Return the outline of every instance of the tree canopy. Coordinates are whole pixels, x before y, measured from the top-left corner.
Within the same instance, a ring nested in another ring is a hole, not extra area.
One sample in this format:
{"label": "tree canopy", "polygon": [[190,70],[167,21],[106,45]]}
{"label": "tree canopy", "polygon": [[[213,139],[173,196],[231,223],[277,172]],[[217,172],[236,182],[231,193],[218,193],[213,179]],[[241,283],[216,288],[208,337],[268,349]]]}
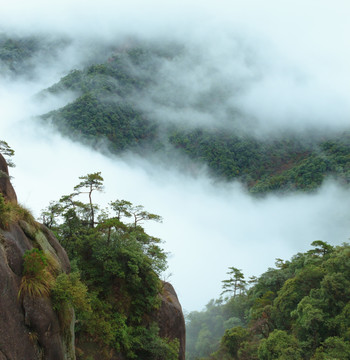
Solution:
{"label": "tree canopy", "polygon": [[[269,192],[312,191],[321,186],[326,178],[335,178],[347,185],[350,179],[350,157],[349,132],[321,134],[316,131],[300,136],[295,134],[285,133],[270,138],[254,136],[247,131],[243,131],[234,112],[228,120],[238,126],[223,128],[219,126],[208,127],[200,126],[184,126],[175,122],[160,121],[140,105],[147,94],[152,93],[153,85],[157,83],[160,64],[174,61],[182,56],[182,48],[173,44],[135,44],[124,50],[118,49],[104,62],[88,66],[80,70],[73,70],[45,92],[57,94],[68,90],[77,94],[77,98],[65,106],[42,116],[43,121],[50,121],[65,135],[100,149],[101,142],[107,144],[108,150],[118,154],[125,151],[132,151],[141,156],[155,155],[167,158],[167,164],[176,163],[180,155],[198,166],[206,166],[211,176],[229,181],[238,180],[253,194],[263,194]],[[193,111],[205,112],[211,101],[209,96],[193,105]],[[165,97],[160,107],[174,106],[172,100]]]}
{"label": "tree canopy", "polygon": [[[235,267],[230,268],[230,279],[223,282],[224,288],[230,291],[231,295],[228,299],[209,303],[205,312],[189,313],[187,320],[188,337],[187,359],[234,360],[252,359],[261,360],[294,360],[345,359],[349,358],[350,340],[349,335],[350,323],[348,319],[348,311],[350,307],[350,245],[332,246],[318,239],[311,244],[313,248],[305,253],[298,253],[290,261],[276,260],[277,269],[270,269],[255,280],[249,288],[240,293],[236,291],[238,282],[244,280],[244,275]],[[207,347],[203,341],[202,335],[206,328],[211,330],[205,337],[213,346]]]}
{"label": "tree canopy", "polygon": [[[103,178],[100,172],[80,176],[80,181],[74,188],[74,192],[63,196],[57,201],[51,203],[42,213],[42,220],[55,234],[67,252],[75,270],[68,278],[62,275],[54,290],[55,298],[83,305],[76,306],[77,316],[77,340],[83,342],[90,342],[107,351],[113,350],[129,359],[167,359],[174,360],[178,358],[178,341],[159,338],[157,324],[152,320],[152,315],[160,304],[161,283],[159,276],[166,268],[166,255],[160,246],[161,240],[146,233],[141,225],[142,221],[154,220],[161,221],[160,216],[148,212],[140,205],[136,206],[125,200],[112,200],[107,209],[101,209],[94,201],[94,192],[103,190]],[[74,294],[78,293],[84,294],[88,301],[83,301]],[[77,283],[77,277],[81,279],[82,284],[86,289]]]}

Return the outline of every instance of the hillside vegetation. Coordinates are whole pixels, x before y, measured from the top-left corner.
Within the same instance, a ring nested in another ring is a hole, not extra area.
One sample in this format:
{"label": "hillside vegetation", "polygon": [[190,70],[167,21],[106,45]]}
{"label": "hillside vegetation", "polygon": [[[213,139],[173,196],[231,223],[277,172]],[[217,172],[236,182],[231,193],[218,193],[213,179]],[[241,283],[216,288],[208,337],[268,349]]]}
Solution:
{"label": "hillside vegetation", "polygon": [[[142,44],[132,40],[128,44],[112,46],[106,59],[70,71],[60,81],[38,94],[38,98],[68,92],[74,93],[74,100],[62,107],[41,116],[39,122],[52,124],[64,135],[100,150],[106,149],[117,155],[130,151],[141,156],[167,157],[169,165],[182,157],[196,166],[206,166],[212,177],[226,181],[240,180],[252,194],[264,194],[268,192],[314,191],[329,177],[347,185],[350,179],[350,132],[308,133],[285,133],[268,138],[254,135],[240,126],[238,113],[227,111],[233,126],[223,126],[220,122],[206,126],[193,123],[191,117],[177,121],[160,118],[142,101],[154,97],[153,89],[168,79],[159,78],[159,69],[180,59],[187,50],[177,44]],[[166,258],[157,239],[145,233],[141,221],[152,220],[160,221],[160,217],[124,200],[112,200],[108,209],[102,211],[92,200],[92,192],[101,189],[103,180],[100,173],[84,175],[72,193],[51,204],[43,213],[43,222],[55,233],[73,261],[74,273],[57,278],[52,294],[57,300],[57,310],[64,314],[64,306],[75,306],[77,314],[78,357],[97,350],[106,357],[111,352],[129,359],[177,359],[178,342],[160,338],[151,314],[158,308],[161,289],[159,274],[166,267]],[[350,359],[350,325],[349,320],[350,298],[350,246],[346,244],[335,247],[317,240],[309,252],[296,254],[290,261],[277,260],[275,269],[270,269],[258,278],[246,280],[240,270],[232,267],[229,272],[230,278],[223,282],[226,297],[209,303],[205,312],[193,312],[188,315],[188,359],[234,360]],[[44,47],[41,39],[10,39],[5,36],[0,39],[0,64],[8,76],[25,76],[38,58],[63,44],[54,42]],[[191,104],[195,111],[211,115],[219,98],[207,93]],[[183,109],[176,99],[165,95],[153,103],[165,107]],[[2,212],[7,215],[5,203],[1,201]],[[88,200],[81,200],[84,193],[89,194]]]}
{"label": "hillside vegetation", "polygon": [[239,269],[231,268],[229,279],[223,281],[226,298],[208,303],[206,311],[189,313],[187,320],[187,359],[226,360],[254,360],[297,360],[302,359],[323,360],[330,359],[335,360],[348,359],[350,355],[350,325],[349,320],[350,298],[349,286],[350,270],[350,246],[346,244],[335,247],[321,241],[315,241],[311,250],[305,253],[298,253],[290,261],[276,260],[276,268],[268,270],[258,278],[252,278],[246,281]]}
{"label": "hillside vegetation", "polygon": [[155,314],[160,305],[162,290],[162,283],[158,275],[166,268],[166,255],[160,247],[160,239],[148,235],[142,227],[144,221],[161,221],[161,216],[147,212],[141,205],[136,206],[125,200],[110,201],[108,209],[101,209],[93,200],[94,192],[103,190],[103,178],[99,172],[80,177],[81,182],[75,187],[73,193],[62,196],[59,201],[51,203],[42,214],[42,222],[54,232],[59,241],[66,250],[72,264],[73,272],[68,275],[59,276],[52,291],[53,301],[58,304],[57,311],[64,314],[65,306],[74,306],[76,311],[76,352],[79,359],[107,359],[113,356],[129,359],[160,360],[166,359],[175,360],[179,358],[179,339],[160,338],[159,328],[156,322]]}

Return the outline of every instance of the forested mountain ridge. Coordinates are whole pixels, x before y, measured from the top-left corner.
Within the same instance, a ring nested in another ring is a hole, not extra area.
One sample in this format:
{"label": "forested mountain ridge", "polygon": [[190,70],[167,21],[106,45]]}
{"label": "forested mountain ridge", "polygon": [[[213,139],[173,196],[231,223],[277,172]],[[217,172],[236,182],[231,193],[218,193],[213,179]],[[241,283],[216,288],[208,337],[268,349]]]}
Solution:
{"label": "forested mountain ridge", "polygon": [[[350,156],[349,134],[343,133],[325,135],[299,136],[292,134],[286,134],[269,139],[260,139],[238,129],[211,128],[163,122],[154,118],[136,102],[142,103],[142,98],[147,91],[152,91],[152,84],[157,81],[157,67],[163,61],[171,61],[175,54],[168,55],[160,54],[157,48],[149,48],[139,45],[124,50],[110,57],[107,62],[89,67],[80,71],[74,71],[63,78],[47,91],[56,93],[66,90],[76,91],[78,95],[76,100],[62,108],[47,114],[43,118],[52,122],[65,134],[75,139],[97,144],[102,140],[108,140],[110,149],[116,153],[127,150],[139,153],[150,153],[167,154],[171,158],[172,153],[177,152],[200,164],[207,166],[212,176],[230,181],[236,179],[244,183],[251,193],[265,193],[270,191],[313,190],[320,186],[328,175],[347,183],[349,178]],[[199,103],[197,111],[205,111],[204,105]],[[176,56],[182,56],[180,51]]]}
{"label": "forested mountain ridge", "polygon": [[0,33],[0,71],[3,76],[13,78],[18,77],[22,77],[27,79],[31,79],[37,75],[37,71],[42,67],[38,67],[38,63],[45,66],[57,57],[59,49],[63,48],[70,42],[66,39],[62,38],[56,38],[33,36],[28,37],[24,36],[10,36],[5,33]]}
{"label": "forested mountain ridge", "polygon": [[298,253],[290,261],[276,260],[276,268],[270,269],[258,278],[244,279],[244,275],[236,267],[230,273],[230,278],[224,282],[229,295],[225,300],[210,301],[205,311],[190,313],[187,318],[188,342],[187,347],[187,359],[234,360],[267,360],[272,359],[297,360],[301,359],[324,360],[344,360],[350,358],[349,317],[350,295],[349,291],[350,265],[350,248],[349,243],[334,247],[321,241],[314,241],[312,249],[305,253]]}
{"label": "forested mountain ridge", "polygon": [[[173,85],[166,76],[166,67],[180,62],[187,50],[182,44],[164,42],[144,43],[130,39],[126,43],[106,46],[99,56],[92,54],[82,69],[73,70],[38,96],[68,92],[75,93],[75,100],[60,108],[42,115],[43,122],[49,122],[65,135],[93,146],[100,151],[106,147],[115,154],[130,151],[146,157],[152,154],[167,159],[167,163],[177,163],[180,155],[201,167],[206,165],[211,176],[227,181],[240,180],[251,193],[261,194],[269,192],[308,191],[317,189],[326,178],[334,178],[345,184],[349,183],[350,156],[349,132],[330,132],[326,134],[313,130],[304,134],[286,132],[268,137],[260,137],[252,134],[241,125],[246,120],[241,118],[237,109],[226,109],[225,126],[220,120],[209,125],[192,122],[191,115],[183,115],[188,109],[181,102],[181,95],[178,100],[172,91],[166,92]],[[17,74],[36,59],[64,46],[65,42],[53,41],[48,44],[37,38],[21,38],[13,39],[4,37],[0,44],[0,62],[4,68]],[[197,94],[197,99],[190,104],[194,113],[215,117],[215,113],[224,89],[216,89]],[[168,121],[166,116],[155,115],[152,107],[166,108],[178,109],[179,119]]]}

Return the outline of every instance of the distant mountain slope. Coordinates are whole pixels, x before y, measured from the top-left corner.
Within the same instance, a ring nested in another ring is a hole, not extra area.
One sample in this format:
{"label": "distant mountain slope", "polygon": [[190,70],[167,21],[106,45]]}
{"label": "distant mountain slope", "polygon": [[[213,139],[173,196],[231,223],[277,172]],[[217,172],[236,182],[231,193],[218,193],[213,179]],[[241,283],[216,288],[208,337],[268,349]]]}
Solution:
{"label": "distant mountain slope", "polygon": [[[40,70],[40,68],[57,57],[58,50],[64,48],[70,42],[66,39],[56,39],[48,37],[27,36],[29,37],[11,36],[0,32],[0,73],[8,77],[12,77],[19,76],[27,78],[33,78],[36,74],[36,70]],[[38,67],[38,62],[42,65]]]}
{"label": "distant mountain slope", "polygon": [[[42,119],[55,125],[59,131],[75,140],[82,141],[98,148],[107,143],[109,150],[115,153],[126,151],[132,151],[145,156],[152,154],[170,159],[167,164],[178,161],[179,154],[199,164],[207,166],[212,176],[229,181],[236,179],[242,182],[250,192],[258,194],[273,191],[283,192],[299,190],[306,191],[317,189],[327,177],[332,177],[347,184],[350,177],[350,153],[349,132],[322,134],[315,131],[311,134],[300,135],[287,133],[268,139],[261,139],[242,129],[239,124],[241,120],[236,113],[227,111],[231,126],[224,126],[218,121],[216,126],[193,125],[190,113],[186,116],[186,104],[181,104],[185,96],[170,88],[176,79],[169,80],[165,75],[167,67],[182,59],[186,50],[178,44],[164,43],[142,44],[131,40],[122,45],[110,46],[105,61],[88,66],[80,70],[73,70],[59,81],[41,94],[58,94],[70,91],[76,94],[75,100],[59,109],[43,115]],[[0,40],[0,60],[13,67],[26,69],[27,61],[44,46],[37,40]],[[196,101],[189,102],[194,113],[215,115],[220,90],[196,94]],[[152,106],[179,112],[179,121],[169,121],[156,114]]]}

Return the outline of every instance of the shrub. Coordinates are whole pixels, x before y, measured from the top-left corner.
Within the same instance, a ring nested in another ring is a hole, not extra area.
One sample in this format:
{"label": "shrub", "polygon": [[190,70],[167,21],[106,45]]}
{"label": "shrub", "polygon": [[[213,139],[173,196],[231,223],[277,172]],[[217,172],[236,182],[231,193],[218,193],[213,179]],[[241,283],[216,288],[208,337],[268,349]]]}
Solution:
{"label": "shrub", "polygon": [[91,307],[88,300],[87,293],[87,288],[80,280],[80,275],[77,271],[68,275],[65,273],[60,274],[56,279],[55,284],[52,289],[52,294],[53,306],[55,310],[60,310],[66,306],[73,306],[76,310],[81,311],[91,311]]}
{"label": "shrub", "polygon": [[48,262],[46,257],[41,250],[37,249],[33,249],[25,252],[23,257],[24,261],[23,268],[23,274],[18,295],[20,297],[23,293],[31,297],[44,297],[49,295],[54,279],[51,273],[47,269]]}

